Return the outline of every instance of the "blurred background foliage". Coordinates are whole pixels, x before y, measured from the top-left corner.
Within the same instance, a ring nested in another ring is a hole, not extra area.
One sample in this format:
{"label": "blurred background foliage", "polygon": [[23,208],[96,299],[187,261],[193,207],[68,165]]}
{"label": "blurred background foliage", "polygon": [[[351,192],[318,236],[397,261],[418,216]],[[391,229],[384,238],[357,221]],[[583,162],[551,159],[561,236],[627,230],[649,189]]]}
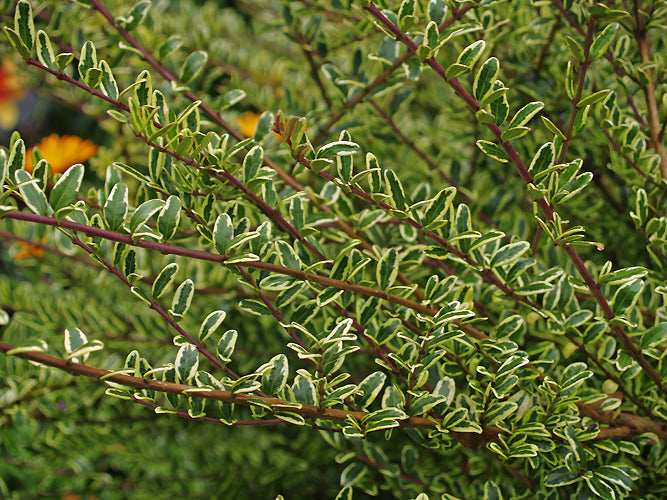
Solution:
{"label": "blurred background foliage", "polygon": [[[366,13],[339,0],[305,1],[192,1],[154,0],[146,17],[129,31],[175,75],[190,51],[207,50],[207,65],[189,88],[215,110],[222,108],[228,91],[241,88],[247,96],[220,114],[245,135],[252,135],[258,114],[266,110],[307,117],[314,146],[337,139],[341,130],[348,130],[363,150],[375,153],[383,167],[395,170],[410,193],[426,189],[432,196],[450,180],[459,185],[478,225],[484,216],[505,233],[530,242],[536,225],[524,183],[508,165],[491,160],[476,147],[476,141],[494,139],[433,72],[409,64],[396,70],[361,105],[344,106],[406,51],[375,27]],[[469,498],[482,498],[485,479],[503,475],[511,479],[501,486],[508,498],[534,498],[510,468],[486,453],[459,446],[439,449],[417,448],[418,434],[395,431],[389,447],[379,434],[345,443],[307,428],[287,425],[227,427],[154,414],[150,409],[107,397],[99,384],[0,355],[0,496],[11,498],[271,498],[333,498],[340,489],[340,476],[351,458],[367,465],[384,457],[401,469],[371,467],[355,497],[412,498],[425,489],[421,477],[436,488]],[[106,349],[95,366],[115,370],[134,346],[156,366],[173,361],[172,334],[153,312],[142,306],[115,279],[60,240],[60,253],[41,253],[28,243],[49,239],[45,227],[5,220],[0,227],[0,305],[11,317],[10,325],[0,327],[2,339],[21,345],[40,337],[58,351],[63,329],[74,324],[104,341]],[[474,4],[456,25],[468,29],[442,48],[437,59],[449,63],[475,39],[487,40],[487,52],[499,58],[512,112],[535,99],[546,103],[542,114],[558,125],[568,121],[572,106],[563,91],[563,74],[570,57],[564,37],[577,35],[549,1],[512,0],[478,8],[478,2],[447,2],[458,8]],[[5,146],[13,129],[32,147],[51,133],[88,139],[100,148],[89,160],[83,187],[108,190],[108,166],[116,160],[146,170],[149,149],[126,128],[106,115],[107,106],[68,84],[27,66],[4,39],[0,47],[3,116],[1,138]],[[664,282],[666,264],[646,250],[648,245],[629,217],[638,186],[648,189],[656,214],[665,213],[665,195],[629,167],[599,127],[606,112],[597,106],[576,141],[571,143],[568,157],[583,157],[583,171],[594,172],[594,184],[563,207],[564,216],[587,229],[588,240],[604,242],[604,248],[582,247],[582,256],[594,270],[610,259],[616,268],[645,266]],[[245,374],[286,348],[273,318],[241,315],[236,302],[245,293],[234,276],[200,262],[179,261],[182,274],[197,282],[197,296],[182,326],[193,331],[212,307],[229,311],[224,327],[243,332],[234,369]],[[125,46],[113,27],[83,1],[31,1],[37,21],[62,51],[77,53],[86,40],[93,40],[100,58],[108,60],[120,85],[132,83],[146,66],[140,55]],[[593,64],[590,87],[613,88],[629,120],[628,101],[645,117],[643,90],[632,78],[619,78],[614,67],[602,59]],[[664,445],[639,437],[637,444],[647,444],[633,465],[652,470],[641,480],[637,496],[657,498],[666,492]],[[294,162],[277,137],[270,135],[262,143],[268,155],[317,194],[325,185]],[[475,298],[494,322],[506,317],[506,307],[470,268],[454,265],[461,282],[478,286]],[[536,356],[568,363],[570,345],[553,352],[548,325],[529,315]],[[665,314],[661,299],[648,288],[637,323],[648,325]],[[514,142],[522,157],[528,158],[554,134],[537,125],[528,138]],[[372,242],[382,245],[413,236],[407,228],[365,228]],[[153,74],[153,86],[168,96],[172,109],[183,109],[190,102],[165,80]],[[652,30],[656,73],[664,74],[665,30]],[[541,252],[544,267],[572,268],[565,254],[550,246]],[[165,262],[138,248],[138,266],[154,277]],[[612,47],[621,61],[636,56],[625,32]],[[117,16],[130,10],[134,1],[110,0],[103,3]],[[0,0],[3,25],[12,26],[15,1]],[[357,383],[373,368],[353,359],[348,368]],[[654,158],[648,151],[636,163],[656,179]],[[424,282],[433,270],[416,265],[410,269],[412,280]],[[341,213],[360,211],[361,203],[336,201]],[[660,83],[657,102],[665,104],[665,83]],[[337,112],[343,114],[330,129],[324,126]],[[382,1],[382,5],[396,10],[400,1]],[[664,8],[654,21],[664,23]],[[664,252],[664,241],[653,241]]]}

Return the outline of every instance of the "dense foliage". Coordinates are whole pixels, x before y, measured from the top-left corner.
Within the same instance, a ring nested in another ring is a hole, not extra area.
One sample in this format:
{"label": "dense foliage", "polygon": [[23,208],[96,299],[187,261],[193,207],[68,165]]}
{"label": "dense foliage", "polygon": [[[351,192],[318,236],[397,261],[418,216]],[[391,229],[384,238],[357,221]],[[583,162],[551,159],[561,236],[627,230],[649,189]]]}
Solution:
{"label": "dense foliage", "polygon": [[161,498],[365,498],[664,498],[667,494],[667,300],[666,5],[665,1],[482,0],[262,0],[252,1],[1,0],[4,32],[0,96],[6,130],[0,159],[0,497]]}

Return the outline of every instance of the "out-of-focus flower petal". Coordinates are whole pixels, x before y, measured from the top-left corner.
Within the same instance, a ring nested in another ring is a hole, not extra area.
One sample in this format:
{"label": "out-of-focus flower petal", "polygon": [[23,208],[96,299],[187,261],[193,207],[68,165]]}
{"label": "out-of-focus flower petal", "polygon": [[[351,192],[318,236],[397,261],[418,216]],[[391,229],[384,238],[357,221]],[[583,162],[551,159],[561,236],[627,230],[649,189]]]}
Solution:
{"label": "out-of-focus flower petal", "polygon": [[21,249],[17,251],[14,257],[16,261],[18,261],[32,257],[40,259],[44,257],[44,249],[26,242],[22,241],[18,241],[17,244]]}
{"label": "out-of-focus flower petal", "polygon": [[242,134],[248,137],[252,137],[254,133],[257,123],[261,115],[252,111],[246,111],[244,115],[241,116],[235,120],[235,124],[240,128]]}
{"label": "out-of-focus flower petal", "polygon": [[0,67],[0,128],[7,129],[11,129],[17,123],[19,116],[19,103],[25,96],[26,92],[18,75],[16,66],[10,58],[4,58]]}
{"label": "out-of-focus flower petal", "polygon": [[[98,147],[89,140],[84,140],[76,136],[61,136],[56,134],[52,134],[44,138],[36,147],[42,156],[51,166],[53,173],[61,173],[68,169],[72,165],[86,161],[97,153]],[[26,165],[26,170],[32,171],[32,148],[27,152]]]}
{"label": "out-of-focus flower petal", "polygon": [[11,129],[15,126],[18,121],[19,115],[19,107],[17,103],[13,102],[4,102],[0,101],[0,128],[7,130]]}

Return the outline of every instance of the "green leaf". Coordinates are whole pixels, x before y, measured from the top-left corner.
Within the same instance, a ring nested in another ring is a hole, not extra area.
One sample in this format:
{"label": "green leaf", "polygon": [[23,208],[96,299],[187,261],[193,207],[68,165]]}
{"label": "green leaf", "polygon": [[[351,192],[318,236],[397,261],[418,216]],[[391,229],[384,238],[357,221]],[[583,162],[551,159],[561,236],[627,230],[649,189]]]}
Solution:
{"label": "green leaf", "polygon": [[583,476],[589,488],[600,498],[607,500],[616,500],[616,490],[609,485],[604,481],[595,475],[592,477]]}
{"label": "green leaf", "polygon": [[605,480],[621,487],[629,491],[632,490],[634,481],[631,476],[619,467],[611,466],[601,466],[594,471],[596,475]]}
{"label": "green leaf", "polygon": [[36,50],[38,59],[42,64],[50,69],[54,70],[58,69],[56,65],[55,57],[49,37],[43,30],[38,30],[36,38],[37,45]]}
{"label": "green leaf", "polygon": [[119,96],[119,92],[117,84],[110,67],[108,63],[104,59],[100,63],[99,68],[101,72],[101,89],[104,94],[112,99],[117,100]]}
{"label": "green leaf", "polygon": [[17,33],[12,29],[7,27],[3,27],[5,34],[13,48],[25,59],[28,59],[30,56],[30,50],[26,46]]}
{"label": "green leaf", "polygon": [[[403,65],[406,74],[406,78],[411,81],[417,81],[421,77],[422,71],[422,63],[420,57],[415,57],[407,60]],[[422,50],[426,49],[422,45]],[[418,48],[418,55],[420,52]]]}
{"label": "green leaf", "polygon": [[356,397],[356,404],[359,408],[364,409],[366,408],[374,401],[381,391],[386,380],[386,375],[382,372],[376,371],[366,377],[358,386],[359,393]]}
{"label": "green leaf", "polygon": [[447,213],[456,194],[456,187],[451,186],[441,190],[434,198],[428,209],[426,210],[424,215],[425,225],[429,225],[437,220],[442,220],[447,218]]}
{"label": "green leaf", "polygon": [[84,173],[84,166],[81,164],[76,164],[67,169],[54,186],[49,197],[49,202],[55,212],[62,208],[70,205],[76,201],[78,192],[80,188]]}
{"label": "green leaf", "polygon": [[222,310],[217,310],[212,312],[205,318],[200,327],[199,332],[199,338],[201,342],[204,342],[209,336],[213,334],[224,320],[226,316],[226,312]]}
{"label": "green leaf", "polygon": [[289,367],[287,357],[282,353],[273,357],[267,364],[267,368],[263,373],[261,383],[265,392],[276,395],[285,388],[289,373]]}
{"label": "green leaf", "polygon": [[86,336],[80,329],[76,328],[66,328],[64,334],[64,346],[66,351],[68,355],[76,351],[88,343]]}
{"label": "green leaf", "polygon": [[529,127],[513,127],[515,128],[510,128],[504,131],[501,135],[502,142],[511,141],[524,136],[531,130]]}
{"label": "green leaf", "polygon": [[424,42],[426,46],[433,50],[437,49],[439,39],[438,24],[434,21],[430,21],[427,26],[425,30]]}
{"label": "green leaf", "polygon": [[250,252],[241,252],[243,253],[233,255],[233,256],[225,260],[224,263],[227,265],[231,265],[240,263],[245,262],[252,262],[260,260],[257,255]]}
{"label": "green leaf", "polygon": [[221,111],[226,109],[234,105],[242,100],[246,97],[246,91],[239,89],[232,89],[224,94],[219,102],[218,106],[218,110]]}
{"label": "green leaf", "polygon": [[564,324],[566,326],[574,328],[578,327],[584,324],[590,320],[593,316],[593,312],[586,310],[581,310],[574,313],[568,317]]}
{"label": "green leaf", "polygon": [[17,139],[13,144],[10,153],[9,157],[5,162],[7,166],[7,173],[4,175],[12,176],[16,171],[24,168],[26,155],[26,150],[25,145],[23,139]]}
{"label": "green leaf", "polygon": [[183,83],[188,83],[198,76],[203,69],[208,59],[208,54],[204,51],[199,50],[194,52],[189,55],[181,67],[179,74],[179,80]]}
{"label": "green leaf", "polygon": [[662,322],[655,325],[644,332],[641,337],[640,345],[641,349],[648,349],[657,345],[663,342],[667,337],[667,322]]}
{"label": "green leaf", "polygon": [[15,170],[14,176],[16,181],[19,186],[19,191],[24,202],[35,214],[43,216],[50,216],[54,213],[44,193],[38,186],[38,181],[31,176],[26,170]]}
{"label": "green leaf", "polygon": [[194,293],[194,282],[190,279],[186,279],[177,289],[172,302],[172,306],[169,312],[176,317],[181,317],[186,313],[190,306]]}
{"label": "green leaf", "polygon": [[328,287],[322,292],[318,294],[316,299],[318,307],[323,307],[328,304],[340,298],[344,291],[335,287]]}
{"label": "green leaf", "polygon": [[340,481],[341,486],[345,488],[353,486],[361,481],[363,477],[367,474],[367,469],[361,463],[357,462],[353,462],[345,468],[341,474]]}
{"label": "green leaf", "polygon": [[556,469],[550,472],[547,476],[545,481],[545,485],[551,487],[556,487],[563,486],[574,483],[580,479],[579,475],[574,473],[570,472],[567,467],[563,466]]}
{"label": "green leaf", "polygon": [[558,204],[563,203],[573,197],[590,183],[593,177],[593,172],[584,172],[568,182],[560,188],[556,196],[553,197],[552,202],[554,204]]}
{"label": "green leaf", "polygon": [[587,369],[587,365],[582,362],[578,362],[570,364],[566,367],[561,378],[561,394],[566,395],[570,393],[587,379],[593,376],[593,372]]}
{"label": "green leaf", "polygon": [[[638,219],[639,224],[643,224],[648,217],[648,199],[646,191],[642,188],[637,189],[637,194],[635,204],[635,212],[634,216]],[[630,216],[633,216],[632,212]]]}
{"label": "green leaf", "polygon": [[443,21],[447,11],[447,7],[443,0],[429,0],[428,7],[428,15],[429,19],[433,21],[439,25]]}
{"label": "green leaf", "polygon": [[553,122],[547,118],[543,116],[539,117],[542,119],[543,123],[547,129],[553,133],[558,138],[562,140],[566,140],[568,138],[567,137]]}
{"label": "green leaf", "polygon": [[454,63],[447,67],[446,71],[446,75],[447,79],[451,79],[456,78],[471,71],[469,67],[465,65],[457,63]]}
{"label": "green leaf", "polygon": [[225,364],[231,362],[231,356],[234,351],[236,341],[238,334],[236,330],[227,330],[222,336],[217,346],[217,354],[221,361]]}
{"label": "green leaf", "polygon": [[582,108],[589,105],[592,105],[603,100],[614,91],[608,89],[604,89],[596,92],[582,99],[576,104],[577,108]]}
{"label": "green leaf", "polygon": [[353,142],[340,140],[340,141],[331,142],[323,146],[317,151],[316,158],[327,158],[335,156],[346,156],[356,154],[359,149],[359,145]]}
{"label": "green leaf", "polygon": [[619,23],[614,22],[605,27],[594,39],[589,50],[589,60],[593,61],[604,55],[613,41],[619,28]]}
{"label": "green leaf", "polygon": [[61,53],[55,56],[55,63],[58,69],[61,73],[65,71],[66,67],[74,60],[74,53]]}
{"label": "green leaf", "polygon": [[553,166],[555,159],[555,148],[553,142],[548,142],[543,145],[534,156],[529,167],[529,171],[534,175],[547,170]]}
{"label": "green leaf", "polygon": [[505,164],[508,160],[508,156],[506,152],[503,148],[492,142],[484,140],[479,140],[475,143],[481,151],[488,156],[501,162]]}
{"label": "green leaf", "polygon": [[486,481],[484,485],[484,493],[483,500],[503,500],[503,496],[501,490],[495,482],[491,481]]}
{"label": "green leaf", "polygon": [[572,133],[573,137],[579,134],[586,124],[587,119],[590,108],[590,106],[586,106],[578,110],[576,115]]}
{"label": "green leaf", "polygon": [[104,220],[109,230],[114,231],[118,230],[122,226],[128,211],[128,189],[126,185],[120,182],[115,184],[104,206]]}
{"label": "green leaf", "polygon": [[291,219],[293,225],[297,231],[301,231],[306,223],[306,218],[303,205],[303,199],[299,196],[295,196],[290,202],[289,208],[289,212]]}
{"label": "green leaf", "polygon": [[86,73],[84,79],[84,83],[91,89],[95,89],[99,85],[102,80],[102,71],[98,68],[90,68]]}
{"label": "green leaf", "polygon": [[301,269],[301,261],[294,249],[289,243],[283,240],[277,240],[275,243],[275,247],[277,251],[280,262],[286,267],[294,269]]}
{"label": "green leaf", "polygon": [[474,42],[464,49],[461,53],[457,59],[456,63],[469,68],[472,67],[479,58],[485,48],[486,44],[485,40],[479,40]]}
{"label": "green leaf", "polygon": [[176,263],[170,263],[163,268],[158,275],[152,285],[152,296],[156,299],[163,295],[166,290],[171,286],[179,269],[179,265]]}
{"label": "green leaf", "polygon": [[151,300],[147,295],[141,288],[136,286],[132,286],[131,289],[131,293],[132,293],[141,300],[147,304],[152,305]]}
{"label": "green leaf", "polygon": [[491,257],[490,266],[492,268],[498,267],[512,263],[518,259],[530,249],[530,243],[523,241],[511,243],[497,249]]}
{"label": "green leaf", "polygon": [[234,228],[230,216],[225,213],[218,215],[215,223],[213,232],[214,244],[217,252],[222,255],[226,255],[227,249],[234,236]]}
{"label": "green leaf", "polygon": [[395,207],[399,210],[403,210],[406,205],[406,199],[404,190],[401,181],[393,170],[386,169],[384,173],[385,181],[388,187]]}
{"label": "green leaf", "polygon": [[174,365],[176,370],[176,379],[177,383],[188,383],[193,379],[197,372],[199,361],[198,357],[199,353],[196,346],[190,343],[182,343],[175,359]]}
{"label": "green leaf", "polygon": [[624,314],[637,300],[644,288],[644,282],[640,279],[636,279],[622,285],[616,292],[612,300],[612,309],[615,315],[619,315]]}
{"label": "green leaf", "polygon": [[515,372],[515,371],[529,363],[529,361],[526,357],[518,355],[513,355],[506,359],[502,364],[495,372],[497,377]]}
{"label": "green leaf", "polygon": [[179,197],[174,195],[170,195],[160,212],[157,219],[157,227],[164,240],[165,241],[173,237],[178,227],[180,221],[181,207],[181,203]]}
{"label": "green leaf", "polygon": [[128,224],[128,228],[131,234],[134,234],[141,229],[154,214],[162,209],[164,205],[164,201],[160,199],[150,199],[141,204],[133,213]]}
{"label": "green leaf", "polygon": [[31,5],[27,0],[20,0],[17,5],[14,20],[14,29],[29,52],[35,43],[35,30],[33,18],[33,13]]}
{"label": "green leaf", "polygon": [[578,62],[583,62],[585,59],[583,48],[579,42],[575,39],[569,36],[565,36],[565,41],[568,49]]}
{"label": "green leaf", "polygon": [[246,184],[255,178],[263,162],[264,156],[264,149],[258,145],[252,148],[245,157],[243,163],[243,182]]}
{"label": "green leaf", "polygon": [[648,270],[646,268],[639,266],[633,266],[612,272],[600,277],[600,284],[611,285],[617,285],[626,283],[633,280],[643,278],[648,274]]}
{"label": "green leaf", "polygon": [[318,395],[316,387],[310,379],[301,375],[297,375],[294,380],[292,387],[292,392],[293,392],[295,401],[303,404],[314,405],[318,405]]}
{"label": "green leaf", "polygon": [[260,141],[269,133],[270,129],[274,122],[274,114],[269,111],[264,111],[260,116],[257,122],[253,136],[254,141]]}
{"label": "green leaf", "polygon": [[79,60],[78,71],[81,77],[85,82],[86,75],[88,71],[97,67],[96,49],[92,41],[88,40],[84,44],[82,48]]}
{"label": "green leaf", "polygon": [[393,247],[387,251],[385,251],[379,260],[376,270],[376,280],[380,289],[385,290],[392,286],[397,277],[399,269],[399,262],[398,247]]}
{"label": "green leaf", "polygon": [[506,235],[500,231],[492,230],[473,241],[468,250],[469,253],[479,248],[481,248],[493,241],[499,240]]}
{"label": "green leaf", "polygon": [[159,50],[159,59],[166,59],[168,55],[177,49],[182,44],[182,40],[180,36],[176,35],[172,35],[165,41],[160,45]]}
{"label": "green leaf", "polygon": [[499,71],[499,62],[497,58],[491,57],[481,66],[475,78],[473,86],[473,94],[478,101],[480,101],[485,97],[487,93],[491,91]]}
{"label": "green leaf", "polygon": [[[495,125],[500,126],[504,123],[509,113],[509,104],[507,98],[506,91],[500,95],[501,97],[491,102],[490,106],[491,112],[495,117]],[[498,80],[494,84],[494,91],[488,95],[490,96],[494,94],[492,93],[496,90],[504,88],[503,83]]]}
{"label": "green leaf", "polygon": [[[136,250],[133,248],[128,248],[124,253],[124,259],[120,263],[122,266],[122,270],[126,277],[130,278],[129,277],[135,273],[136,269]],[[118,265],[115,260],[114,264]]]}
{"label": "green leaf", "polygon": [[530,102],[532,103],[527,104],[518,111],[517,112],[512,119],[508,127],[509,128],[521,127],[528,123],[532,117],[544,108],[544,103],[540,101]]}
{"label": "green leaf", "polygon": [[150,0],[142,0],[134,5],[128,13],[122,18],[116,20],[121,21],[121,25],[128,31],[134,30],[145,18],[151,5]]}

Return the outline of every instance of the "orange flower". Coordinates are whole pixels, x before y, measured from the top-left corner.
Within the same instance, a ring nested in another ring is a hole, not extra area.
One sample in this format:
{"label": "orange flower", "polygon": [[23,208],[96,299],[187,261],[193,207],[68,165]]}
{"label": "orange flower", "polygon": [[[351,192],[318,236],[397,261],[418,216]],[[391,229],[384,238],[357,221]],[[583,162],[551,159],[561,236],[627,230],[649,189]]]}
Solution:
{"label": "orange flower", "polygon": [[16,66],[10,58],[4,58],[0,67],[0,128],[7,129],[11,129],[17,123],[19,115],[19,103],[25,95],[25,90],[16,74]]}
{"label": "orange flower", "polygon": [[44,257],[45,252],[43,248],[39,247],[28,242],[22,241],[18,241],[17,243],[21,250],[17,251],[14,258],[17,261],[32,257],[40,259]]}
{"label": "orange flower", "polygon": [[[71,166],[89,159],[97,153],[98,147],[89,140],[84,140],[75,136],[60,136],[56,134],[51,134],[45,138],[36,146],[44,159],[50,164],[54,173],[61,173],[67,170]],[[32,172],[32,148],[27,152],[26,165],[26,170]]]}

